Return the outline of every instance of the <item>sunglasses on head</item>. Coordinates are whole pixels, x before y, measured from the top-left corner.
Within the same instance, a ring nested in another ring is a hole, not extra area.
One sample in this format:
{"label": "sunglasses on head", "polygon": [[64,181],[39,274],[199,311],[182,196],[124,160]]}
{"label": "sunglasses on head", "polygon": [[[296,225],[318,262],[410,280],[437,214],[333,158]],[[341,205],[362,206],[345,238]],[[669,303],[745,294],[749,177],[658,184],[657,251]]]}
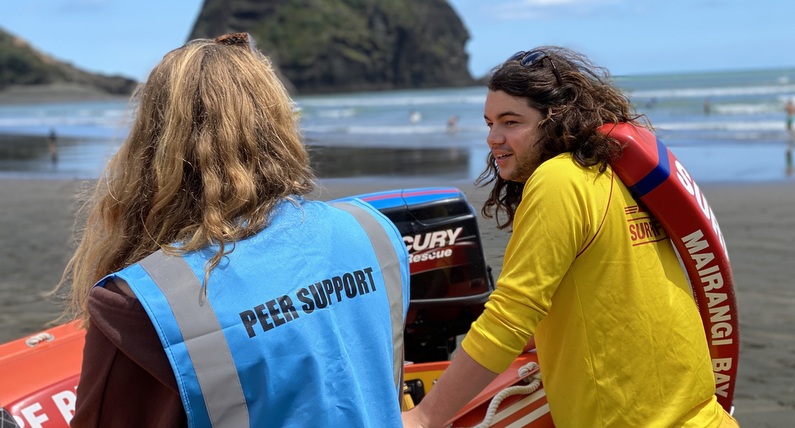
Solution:
{"label": "sunglasses on head", "polygon": [[246,47],[256,54],[257,50],[255,40],[246,32],[240,32],[238,33],[228,33],[213,39],[199,38],[188,41],[184,46],[175,49],[164,55],[164,58],[172,53],[180,50],[187,46],[199,43],[203,44],[210,43],[214,43],[226,46],[235,46]]}
{"label": "sunglasses on head", "polygon": [[216,43],[228,46],[233,46],[237,45],[242,46],[248,46],[252,51],[256,51],[255,43],[252,37],[246,32],[242,32],[238,33],[231,33],[225,34],[212,40]]}
{"label": "sunglasses on head", "polygon": [[518,61],[523,67],[531,67],[536,64],[541,63],[545,59],[547,59],[551,65],[557,82],[560,87],[562,84],[562,79],[553,60],[545,51],[519,51],[508,59],[508,61]]}

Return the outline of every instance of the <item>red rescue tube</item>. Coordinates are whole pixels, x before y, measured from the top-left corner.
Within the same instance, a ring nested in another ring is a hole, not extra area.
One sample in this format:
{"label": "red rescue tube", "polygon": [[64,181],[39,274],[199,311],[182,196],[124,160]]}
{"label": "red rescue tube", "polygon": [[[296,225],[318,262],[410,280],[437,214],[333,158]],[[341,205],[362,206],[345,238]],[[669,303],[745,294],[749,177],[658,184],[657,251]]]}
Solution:
{"label": "red rescue tube", "polygon": [[622,181],[649,210],[666,230],[679,254],[690,281],[693,294],[701,316],[709,347],[716,384],[716,396],[723,408],[731,412],[737,374],[739,351],[739,335],[738,314],[729,257],[721,231],[714,214],[701,190],[681,163],[663,143],[649,130],[627,123],[602,125],[598,131],[619,141],[624,147],[622,157],[610,164]]}

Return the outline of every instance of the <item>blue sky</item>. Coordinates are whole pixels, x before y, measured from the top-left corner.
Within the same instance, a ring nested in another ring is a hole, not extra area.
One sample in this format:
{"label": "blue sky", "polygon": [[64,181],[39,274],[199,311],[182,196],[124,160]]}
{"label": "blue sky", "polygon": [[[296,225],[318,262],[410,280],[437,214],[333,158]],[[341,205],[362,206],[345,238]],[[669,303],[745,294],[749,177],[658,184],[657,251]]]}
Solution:
{"label": "blue sky", "polygon": [[[470,71],[477,78],[518,50],[525,50],[538,45],[562,45],[585,53],[597,64],[609,68],[614,75],[795,67],[795,0],[450,0],[471,34],[466,48],[470,56]],[[166,52],[183,44],[188,36],[203,0],[17,0],[5,2],[0,10],[0,27],[28,41],[36,48],[54,57],[89,71],[124,75],[142,80]]]}

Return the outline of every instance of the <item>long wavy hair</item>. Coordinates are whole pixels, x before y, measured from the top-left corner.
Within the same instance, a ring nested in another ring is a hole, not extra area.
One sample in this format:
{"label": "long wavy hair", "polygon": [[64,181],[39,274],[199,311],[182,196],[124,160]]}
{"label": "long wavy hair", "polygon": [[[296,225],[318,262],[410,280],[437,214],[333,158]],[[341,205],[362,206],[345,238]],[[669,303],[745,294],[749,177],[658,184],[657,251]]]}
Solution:
{"label": "long wavy hair", "polygon": [[248,42],[248,34],[242,33],[235,39],[196,40],[168,53],[152,71],[146,82],[137,88],[132,100],[135,112],[129,135],[108,165],[82,210],[85,226],[75,253],[69,262],[59,285],[71,283],[67,314],[88,322],[86,307],[89,289],[102,277],[136,262],[159,249],[175,255],[216,245],[217,250],[205,266],[205,287],[210,272],[234,246],[234,242],[253,235],[267,227],[271,211],[280,200],[310,193],[314,187],[314,179],[289,95],[275,74],[270,61]]}
{"label": "long wavy hair", "polygon": [[[489,91],[502,91],[513,96],[525,98],[529,106],[542,112],[545,116],[539,123],[542,162],[565,152],[571,152],[575,161],[584,166],[598,166],[600,172],[604,172],[610,161],[620,157],[622,150],[620,143],[612,138],[596,132],[598,127],[607,123],[628,122],[651,128],[644,115],[637,114],[626,96],[612,83],[608,70],[594,65],[583,55],[565,48],[553,46],[542,46],[503,63],[494,69],[488,84]],[[486,168],[474,183],[481,187],[494,183],[491,192],[482,209],[482,214],[487,218],[495,218],[499,228],[503,229],[512,225],[516,209],[521,200],[524,184],[502,179],[493,156],[490,152],[486,160]],[[525,66],[520,63],[520,59],[539,52],[537,60]],[[505,214],[506,220],[501,220],[501,213]]]}

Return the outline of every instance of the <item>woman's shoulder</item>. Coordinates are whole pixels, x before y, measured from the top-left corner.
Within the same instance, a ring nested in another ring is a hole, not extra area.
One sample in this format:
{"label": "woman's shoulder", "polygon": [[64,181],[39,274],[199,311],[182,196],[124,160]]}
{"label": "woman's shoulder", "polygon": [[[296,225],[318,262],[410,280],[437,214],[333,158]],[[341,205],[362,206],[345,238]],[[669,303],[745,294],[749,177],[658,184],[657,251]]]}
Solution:
{"label": "woman's shoulder", "polygon": [[92,326],[106,338],[109,344],[118,349],[125,355],[158,379],[162,383],[176,390],[176,381],[158,335],[146,311],[141,303],[135,296],[128,295],[115,281],[109,281],[104,287],[94,286],[89,294],[88,307]]}

